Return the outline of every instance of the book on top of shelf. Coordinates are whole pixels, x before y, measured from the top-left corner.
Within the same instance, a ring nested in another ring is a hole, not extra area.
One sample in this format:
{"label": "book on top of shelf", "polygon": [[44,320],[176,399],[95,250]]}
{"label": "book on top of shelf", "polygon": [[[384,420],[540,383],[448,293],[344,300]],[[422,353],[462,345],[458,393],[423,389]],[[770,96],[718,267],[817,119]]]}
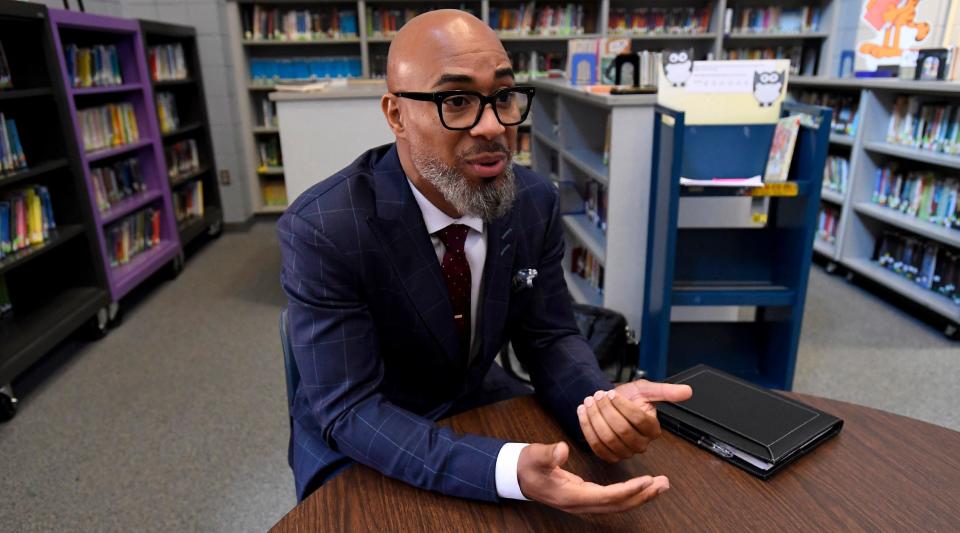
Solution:
{"label": "book on top of shelf", "polygon": [[89,48],[68,44],[65,51],[65,57],[69,78],[72,86],[76,88],[101,87],[123,85],[123,80],[116,45],[96,45]]}
{"label": "book on top of shelf", "polygon": [[177,129],[180,127],[180,120],[178,115],[175,97],[173,93],[169,92],[159,92],[155,95],[159,126],[161,133],[168,133]]}
{"label": "book on top of shelf", "polygon": [[134,157],[123,160],[111,165],[92,167],[90,172],[94,188],[96,202],[100,211],[105,212],[122,201],[147,190],[147,185],[142,174],[138,159]]}
{"label": "book on top of shelf", "polygon": [[800,126],[800,117],[794,115],[778,119],[775,129],[763,180],[766,183],[783,182],[787,181]]}
{"label": "book on top of shelf", "polygon": [[2,40],[0,42],[0,90],[13,88],[12,76],[6,56]]}
{"label": "book on top of shelf", "polygon": [[902,171],[894,164],[877,169],[871,198],[871,202],[897,211],[901,213],[935,225],[951,228],[960,228],[960,204],[957,199],[960,194],[960,182],[956,177],[939,175],[932,171],[926,170]]}
{"label": "book on top of shelf", "polygon": [[147,207],[125,217],[107,227],[104,232],[107,239],[108,258],[111,267],[117,267],[128,263],[136,256],[157,247],[160,243],[160,211],[152,207]]}
{"label": "book on top of shelf", "polygon": [[633,8],[611,7],[608,17],[608,33],[612,35],[662,35],[689,34],[693,35],[706,33],[709,29],[713,6],[711,2],[702,7],[680,7],[658,8],[637,7]]}
{"label": "book on top of shelf", "polygon": [[51,238],[52,232],[56,227],[50,193],[46,187],[38,185],[8,192],[0,197],[0,258],[21,250],[44,243]]}
{"label": "book on top of shelf", "polygon": [[6,118],[5,114],[0,111],[0,175],[12,173],[24,170],[28,168],[26,157],[16,124],[14,120]]}
{"label": "book on top of shelf", "polygon": [[135,113],[132,104],[128,102],[123,102],[78,110],[77,115],[81,128],[84,147],[84,151],[89,152],[103,150],[128,144],[138,141],[140,137]]}
{"label": "book on top of shelf", "polygon": [[148,50],[148,66],[152,81],[169,81],[184,80],[189,78],[189,74],[187,66],[183,47],[181,43],[163,45],[150,46]]}
{"label": "book on top of shelf", "polygon": [[165,147],[165,156],[168,172],[168,176],[172,181],[176,181],[183,176],[200,169],[200,160],[197,142],[195,139],[187,139]]}
{"label": "book on top of shelf", "polygon": [[241,17],[244,39],[251,40],[310,41],[350,38],[356,38],[358,34],[358,22],[356,10],[337,7],[305,9],[284,9],[255,5],[242,7]]}
{"label": "book on top of shelf", "polygon": [[913,235],[891,230],[883,232],[877,240],[872,258],[880,266],[914,282],[921,287],[939,294],[949,299],[956,305],[960,306],[960,250]]}
{"label": "book on top of shelf", "polygon": [[898,96],[889,120],[886,138],[887,142],[903,145],[924,150],[952,155],[960,155],[960,105],[934,102],[926,102],[921,98],[913,96]]}
{"label": "book on top of shelf", "polygon": [[585,8],[584,4],[554,4],[538,5],[534,2],[528,2],[521,4],[518,8],[495,6],[491,6],[489,10],[489,26],[496,31],[519,36],[530,35],[558,36],[579,35],[595,31],[596,25],[593,13]]}

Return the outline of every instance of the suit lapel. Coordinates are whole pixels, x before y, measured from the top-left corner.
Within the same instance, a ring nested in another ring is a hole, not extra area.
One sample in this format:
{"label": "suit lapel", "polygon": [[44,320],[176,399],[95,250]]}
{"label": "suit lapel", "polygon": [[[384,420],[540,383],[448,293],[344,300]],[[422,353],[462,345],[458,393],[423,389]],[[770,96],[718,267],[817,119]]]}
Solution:
{"label": "suit lapel", "polygon": [[380,240],[408,295],[421,318],[448,358],[458,363],[459,351],[452,309],[438,259],[424,223],[423,218],[403,171],[394,144],[374,168],[377,216],[367,219],[373,231]]}
{"label": "suit lapel", "polygon": [[482,336],[481,353],[480,360],[473,363],[477,364],[483,363],[486,359],[494,357],[501,347],[500,342],[507,315],[511,289],[511,271],[516,251],[517,232],[514,227],[513,209],[508,214],[487,224],[487,250],[479,308],[482,312],[478,318],[478,331]]}

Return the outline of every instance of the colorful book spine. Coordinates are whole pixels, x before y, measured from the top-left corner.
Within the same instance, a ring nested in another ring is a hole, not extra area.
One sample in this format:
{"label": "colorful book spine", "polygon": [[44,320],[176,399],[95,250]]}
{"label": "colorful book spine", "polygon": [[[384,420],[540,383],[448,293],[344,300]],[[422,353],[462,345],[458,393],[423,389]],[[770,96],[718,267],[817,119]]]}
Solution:
{"label": "colorful book spine", "polygon": [[282,167],[283,163],[282,155],[278,138],[274,137],[257,143],[257,153],[259,161],[259,170],[263,171],[276,168]]}
{"label": "colorful book spine", "polygon": [[96,45],[92,47],[79,47],[74,44],[68,44],[65,51],[69,79],[73,87],[80,88],[114,86],[123,84],[123,80],[117,48],[113,45]]}
{"label": "colorful book spine", "polygon": [[960,205],[957,200],[960,195],[960,181],[955,177],[943,177],[931,171],[899,171],[895,165],[888,165],[877,170],[871,199],[873,203],[895,210],[903,214],[936,225],[960,230]]}
{"label": "colorful book spine", "polygon": [[4,113],[0,112],[0,174],[6,174],[24,170],[28,168],[26,156],[15,121],[5,117]]}
{"label": "colorful book spine", "polygon": [[885,231],[877,240],[872,259],[881,266],[909,280],[926,289],[937,293],[947,298],[960,307],[960,253],[957,249],[910,234],[893,231]]}
{"label": "colorful book spine", "polygon": [[160,92],[156,94],[156,103],[159,126],[162,133],[168,133],[175,130],[180,127],[180,120],[178,115],[176,102],[174,94],[169,92]]}
{"label": "colorful book spine", "polygon": [[175,217],[178,223],[193,218],[202,218],[204,214],[203,185],[203,181],[194,181],[187,184],[183,187],[175,191],[173,196]]}
{"label": "colorful book spine", "polygon": [[38,185],[5,193],[0,200],[0,258],[30,247],[42,244],[51,238],[56,227],[50,195],[47,187]]}
{"label": "colorful book spine", "polygon": [[584,279],[599,293],[603,294],[604,278],[604,267],[600,261],[589,252],[586,248],[580,246],[576,246],[571,249],[570,261],[570,272]]}
{"label": "colorful book spine", "polygon": [[832,206],[821,205],[818,216],[818,224],[816,236],[823,241],[832,244],[836,242],[838,224],[840,216],[840,211]]}
{"label": "colorful book spine", "polygon": [[111,165],[90,168],[98,208],[103,212],[131,197],[147,190],[147,186],[140,169],[138,158],[130,158]]}
{"label": "colorful book spine", "polygon": [[183,47],[181,43],[154,46],[148,47],[148,66],[153,81],[167,81],[184,80],[189,78],[189,74],[187,66]]}
{"label": "colorful book spine", "polygon": [[651,35],[674,34],[702,34],[709,31],[710,24],[713,7],[712,2],[702,7],[683,7],[657,8],[639,7],[630,9],[619,7],[611,7],[608,18],[608,33],[612,35]]}
{"label": "colorful book spine", "polygon": [[775,34],[816,32],[819,28],[822,11],[819,6],[804,6],[800,8],[786,8],[779,6],[772,6],[768,7],[747,7],[727,8],[725,33],[745,33],[756,34],[771,33]]}
{"label": "colorful book spine", "polygon": [[140,139],[136,116],[132,104],[125,102],[117,104],[109,104],[97,107],[79,110],[77,114],[81,128],[85,151],[89,152],[107,149],[135,142]]}
{"label": "colorful book spine", "polygon": [[184,176],[199,170],[201,164],[199,154],[197,142],[195,139],[188,139],[165,147],[165,154],[168,171],[168,176],[172,182],[177,182],[183,179]]}
{"label": "colorful book spine", "polygon": [[951,155],[960,155],[960,104],[928,103],[917,97],[899,96],[895,102],[893,111],[889,120],[886,137],[887,142],[903,145],[923,150]]}
{"label": "colorful book spine", "polygon": [[250,59],[250,65],[251,84],[263,86],[271,86],[278,82],[303,82],[327,79],[360,77],[362,73],[362,65],[360,56],[342,56],[340,57],[302,57],[283,59]]}
{"label": "colorful book spine", "polygon": [[108,226],[105,231],[107,238],[107,246],[110,265],[116,267],[129,263],[134,257],[159,245],[160,241],[160,211],[149,207],[138,211]]}
{"label": "colorful book spine", "polygon": [[589,180],[585,189],[584,206],[584,212],[588,219],[598,228],[605,234],[608,226],[607,219],[608,191],[604,185],[594,180]]}
{"label": "colorful book spine", "polygon": [[823,183],[823,188],[843,195],[846,191],[849,178],[849,159],[845,157],[832,155],[827,157],[824,170]]}
{"label": "colorful book spine", "polygon": [[516,8],[508,7],[491,7],[489,11],[489,25],[496,31],[513,35],[579,35],[593,31],[596,26],[595,21],[590,13],[583,4],[566,4],[538,5],[534,2],[527,2]]}
{"label": "colorful book spine", "polygon": [[356,11],[333,6],[327,8],[302,10],[273,8],[259,5],[244,6],[242,13],[242,29],[245,39],[252,40],[306,41],[345,38],[356,38],[358,34],[358,19]]}

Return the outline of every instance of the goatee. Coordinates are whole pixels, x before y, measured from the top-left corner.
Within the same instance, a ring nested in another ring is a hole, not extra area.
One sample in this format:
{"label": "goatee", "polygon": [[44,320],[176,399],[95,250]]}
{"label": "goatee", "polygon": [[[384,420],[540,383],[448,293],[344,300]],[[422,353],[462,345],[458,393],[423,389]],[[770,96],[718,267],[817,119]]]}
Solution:
{"label": "goatee", "polygon": [[486,153],[497,152],[505,154],[507,158],[507,164],[503,173],[494,179],[482,182],[478,185],[472,185],[467,178],[455,167],[448,166],[433,154],[420,153],[416,150],[411,150],[414,164],[421,176],[434,186],[451,206],[463,215],[475,216],[487,223],[508,213],[512,207],[516,193],[515,177],[512,166],[512,154],[505,148],[498,144],[478,146],[465,156],[458,156],[458,164],[472,153]]}

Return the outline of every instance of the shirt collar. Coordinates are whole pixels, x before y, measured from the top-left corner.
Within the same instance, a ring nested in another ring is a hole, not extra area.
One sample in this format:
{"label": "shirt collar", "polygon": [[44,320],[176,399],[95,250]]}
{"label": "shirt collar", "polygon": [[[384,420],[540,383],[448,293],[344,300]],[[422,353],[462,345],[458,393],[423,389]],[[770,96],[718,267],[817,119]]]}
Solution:
{"label": "shirt collar", "polygon": [[429,234],[433,234],[443,229],[452,224],[462,224],[482,234],[484,229],[483,221],[479,217],[473,216],[463,216],[458,219],[453,218],[442,211],[426,198],[408,178],[407,181],[413,193],[422,214],[424,222]]}

